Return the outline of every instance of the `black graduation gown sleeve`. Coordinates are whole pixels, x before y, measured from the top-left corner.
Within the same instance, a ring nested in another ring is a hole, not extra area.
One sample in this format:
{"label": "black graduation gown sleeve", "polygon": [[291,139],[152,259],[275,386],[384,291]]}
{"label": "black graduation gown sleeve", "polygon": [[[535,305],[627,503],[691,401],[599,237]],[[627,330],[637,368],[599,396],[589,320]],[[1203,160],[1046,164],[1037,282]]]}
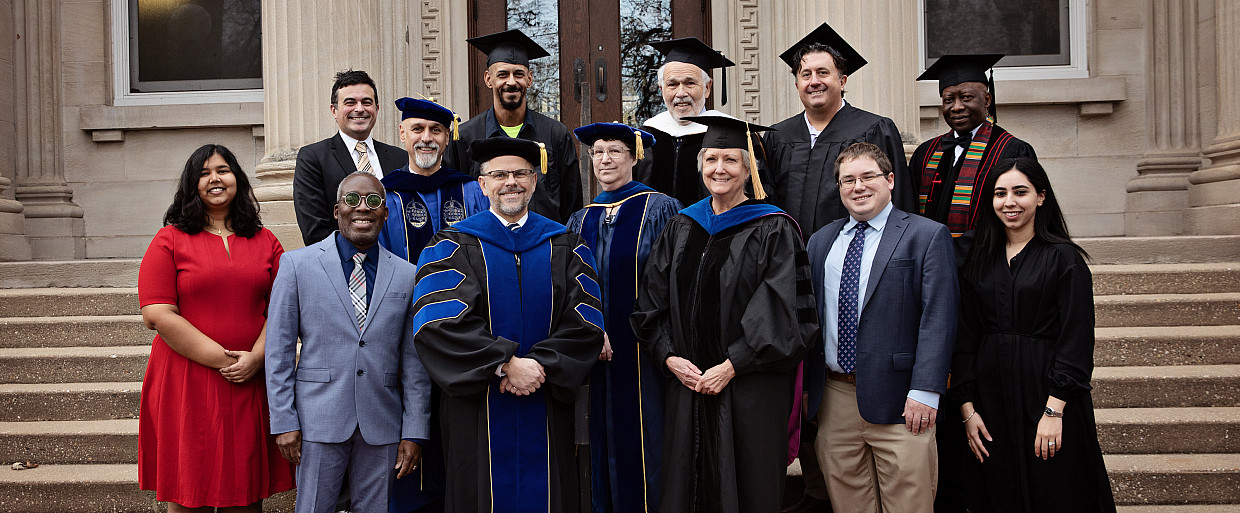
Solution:
{"label": "black graduation gown sleeve", "polygon": [[910,183],[914,180],[910,174],[902,139],[899,130],[890,118],[882,117],[879,122],[872,126],[865,136],[865,140],[879,146],[892,159],[892,168],[896,186],[892,192],[892,203],[896,208],[909,212],[916,212],[917,189],[902,185]]}
{"label": "black graduation gown sleeve", "polygon": [[685,229],[684,222],[693,223],[687,216],[677,215],[670,220],[654,244],[644,270],[638,296],[630,322],[635,336],[653,357],[659,369],[664,372],[669,372],[664,363],[667,358],[674,355],[671,330],[671,271],[677,243],[677,234]]}
{"label": "black graduation gown sleeve", "polygon": [[1066,401],[1082,393],[1091,390],[1090,381],[1092,373],[1095,338],[1094,333],[1095,319],[1093,299],[1092,276],[1084,259],[1069,245],[1056,245],[1054,249],[1067,264],[1057,278],[1059,284],[1058,297],[1059,316],[1061,327],[1050,372],[1050,395]]}

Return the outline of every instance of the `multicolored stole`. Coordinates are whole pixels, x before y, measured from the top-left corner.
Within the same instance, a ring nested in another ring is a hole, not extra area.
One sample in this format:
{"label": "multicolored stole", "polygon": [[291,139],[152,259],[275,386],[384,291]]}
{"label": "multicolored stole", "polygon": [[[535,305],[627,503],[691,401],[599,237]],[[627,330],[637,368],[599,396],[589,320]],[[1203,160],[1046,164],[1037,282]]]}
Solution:
{"label": "multicolored stole", "polygon": [[[974,206],[979,204],[981,192],[980,187],[1006,145],[1013,137],[987,120],[981,125],[964,154],[964,158],[953,188],[946,224],[954,237],[958,237],[973,227],[978,210]],[[954,156],[954,146],[943,147],[945,139],[954,134],[950,131],[933,139],[930,144],[936,150],[920,163],[916,163],[922,170],[918,200],[919,212],[925,213],[929,199],[942,193],[943,180],[938,168],[945,164],[949,170],[953,159],[944,157],[948,155]]]}

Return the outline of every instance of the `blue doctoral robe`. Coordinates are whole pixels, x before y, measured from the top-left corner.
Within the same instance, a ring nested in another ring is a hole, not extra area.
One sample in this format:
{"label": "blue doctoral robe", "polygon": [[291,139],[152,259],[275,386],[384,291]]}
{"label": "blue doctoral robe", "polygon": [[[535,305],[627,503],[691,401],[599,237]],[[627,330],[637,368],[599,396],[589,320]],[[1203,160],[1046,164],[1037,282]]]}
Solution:
{"label": "blue doctoral robe", "polygon": [[[600,194],[587,206],[570,217],[568,229],[581,234],[595,255],[603,292],[602,304],[613,356],[611,361],[599,361],[592,370],[590,380],[591,497],[593,512],[658,511],[663,413],[663,382],[660,372],[661,363],[651,360],[636,341],[628,321],[637,295],[638,282],[651,248],[668,220],[682,208],[680,202],[635,180],[616,190]],[[605,215],[609,207],[619,207],[611,217]]]}
{"label": "blue doctoral robe", "polygon": [[[568,232],[565,227],[533,212],[519,231],[508,230],[492,213],[481,213],[436,234],[421,255],[415,292],[415,346],[429,373],[443,393],[440,414],[448,464],[445,512],[577,512],[578,490],[575,459],[573,402],[577,388],[585,381],[601,350],[604,324],[593,254],[576,233]],[[532,395],[518,396],[502,391],[497,370],[514,356],[536,360],[546,372],[545,382]]]}
{"label": "blue doctoral robe", "polygon": [[433,235],[440,230],[463,220],[470,216],[489,209],[489,201],[474,178],[452,169],[442,167],[430,177],[411,172],[406,167],[388,174],[381,180],[386,190],[386,199],[389,215],[379,239],[380,245],[400,257],[415,263],[417,257]]}

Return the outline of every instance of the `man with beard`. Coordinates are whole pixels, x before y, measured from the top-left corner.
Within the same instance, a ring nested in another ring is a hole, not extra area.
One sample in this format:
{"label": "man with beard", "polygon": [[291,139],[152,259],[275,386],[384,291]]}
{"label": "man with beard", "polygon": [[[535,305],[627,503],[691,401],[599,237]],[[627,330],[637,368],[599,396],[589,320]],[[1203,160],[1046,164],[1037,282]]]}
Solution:
{"label": "man with beard", "polygon": [[528,108],[526,94],[535,79],[529,67],[529,60],[549,56],[548,52],[520,31],[516,29],[469,39],[470,44],[487,55],[487,69],[484,73],[484,82],[493,94],[493,107],[460,125],[460,139],[450,144],[443,158],[444,166],[454,169],[467,170],[470,176],[479,176],[478,164],[468,159],[467,150],[474,141],[495,137],[518,138],[536,142],[545,147],[548,159],[537,179],[537,187],[530,204],[530,210],[558,222],[564,222],[572,213],[581,208],[583,199],[576,146],[563,124]]}
{"label": "man with beard", "polygon": [[[692,205],[708,195],[697,171],[697,158],[707,126],[684,119],[692,116],[707,115],[728,116],[720,111],[706,109],[706,101],[710,96],[713,80],[710,74],[710,69],[734,66],[733,62],[695,37],[690,37],[651,43],[654,48],[665,56],[665,63],[658,69],[657,76],[661,94],[667,110],[647,120],[643,126],[661,143],[650,150],[635,170],[634,179],[676,199],[683,205]],[[722,103],[726,103],[726,92]]]}
{"label": "man with beard", "polygon": [[386,511],[392,479],[405,478],[420,465],[422,446],[418,441],[429,438],[431,382],[413,346],[411,298],[416,269],[375,243],[387,214],[381,182],[374,176],[359,170],[343,179],[335,192],[337,201],[333,211],[340,229],[319,243],[283,254],[271,291],[266,330],[265,362],[271,431],[282,454],[298,467],[296,509],[299,513],[331,513],[336,505],[347,468],[353,510],[363,512]]}
{"label": "man with beard", "polygon": [[533,163],[541,159],[538,145],[521,139],[498,137],[473,142],[469,150],[473,159],[481,164],[479,182],[490,200],[490,213],[477,214],[436,234],[419,258],[414,324],[416,345],[435,383],[442,389],[442,428],[448,467],[445,506],[447,512],[516,511],[562,512],[579,510],[579,482],[575,471],[573,402],[576,389],[584,382],[603,348],[603,317],[593,255],[578,235],[563,226],[527,209],[537,185]]}
{"label": "man with beard", "polygon": [[456,116],[452,111],[432,101],[404,97],[394,102],[403,115],[398,134],[409,155],[408,165],[385,176],[382,181],[387,192],[387,205],[390,215],[379,240],[381,245],[398,256],[414,262],[433,234],[474,214],[489,209],[489,203],[475,179],[456,170],[442,166],[442,157],[456,126]]}
{"label": "man with beard", "polygon": [[824,23],[781,54],[780,58],[790,66],[804,111],[774,125],[775,131],[768,132],[765,139],[770,174],[774,181],[774,202],[795,218],[804,234],[811,234],[832,221],[847,216],[833,177],[834,162],[841,151],[855,142],[864,141],[877,145],[886,152],[893,165],[896,187],[892,194],[892,203],[904,211],[914,211],[914,193],[911,187],[900,133],[892,120],[854,107],[844,100],[844,88],[849,76],[868,62],[828,25]]}
{"label": "man with beard", "polygon": [[[475,179],[457,171],[441,166],[441,158],[456,125],[456,116],[452,111],[432,101],[404,97],[394,102],[402,114],[399,136],[410,156],[408,166],[388,174],[382,181],[387,192],[386,205],[390,213],[378,243],[399,257],[414,262],[434,233],[488,208],[489,203]],[[445,466],[440,431],[436,423],[432,423],[429,440],[417,440],[423,448],[423,464],[409,477],[397,481],[393,487],[388,509],[389,513],[442,511]],[[440,399],[438,390],[432,390],[432,409],[437,410]]]}
{"label": "man with beard", "polygon": [[339,128],[338,134],[318,142],[302,147],[298,152],[293,183],[294,208],[304,244],[311,245],[324,239],[337,228],[333,217],[334,195],[343,177],[356,171],[365,171],[379,178],[405,164],[407,157],[405,150],[373,140],[371,136],[377,113],[377,89],[374,82],[363,70],[348,70],[337,73],[332,89],[330,111]]}

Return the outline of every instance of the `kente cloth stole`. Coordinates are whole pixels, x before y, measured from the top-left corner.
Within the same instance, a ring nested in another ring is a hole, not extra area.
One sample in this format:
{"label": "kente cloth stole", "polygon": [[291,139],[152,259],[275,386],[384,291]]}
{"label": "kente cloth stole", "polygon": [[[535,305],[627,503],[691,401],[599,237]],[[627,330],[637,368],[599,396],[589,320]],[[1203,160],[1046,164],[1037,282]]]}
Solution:
{"label": "kente cloth stole", "polygon": [[[982,167],[982,161],[990,141],[993,125],[988,121],[981,125],[964,154],[964,160],[954,186],[946,224],[954,237],[958,237],[972,227],[973,215],[971,206],[975,200],[978,172]],[[938,168],[942,162],[945,151],[939,147],[941,142],[950,132],[934,139],[931,144],[936,149],[927,161],[922,164],[923,171],[918,199],[918,211],[925,212],[929,197],[940,193],[938,189],[940,181]],[[997,155],[998,151],[991,154]]]}

